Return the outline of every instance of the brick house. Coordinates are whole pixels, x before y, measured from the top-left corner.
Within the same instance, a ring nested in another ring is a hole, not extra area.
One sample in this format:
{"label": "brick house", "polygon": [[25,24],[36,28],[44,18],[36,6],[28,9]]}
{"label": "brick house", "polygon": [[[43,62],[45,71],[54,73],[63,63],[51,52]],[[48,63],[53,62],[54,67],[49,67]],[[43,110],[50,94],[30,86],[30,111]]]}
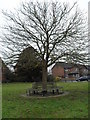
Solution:
{"label": "brick house", "polygon": [[2,80],[2,62],[0,57],[0,84]]}
{"label": "brick house", "polygon": [[52,69],[52,75],[55,77],[65,78],[74,80],[75,79],[81,76],[87,75],[88,71],[86,66],[84,65],[70,63],[60,62],[59,62],[55,64]]}
{"label": "brick house", "polygon": [[10,74],[10,70],[9,69],[1,59],[0,57],[0,83],[3,82],[8,82],[9,80],[8,75]]}

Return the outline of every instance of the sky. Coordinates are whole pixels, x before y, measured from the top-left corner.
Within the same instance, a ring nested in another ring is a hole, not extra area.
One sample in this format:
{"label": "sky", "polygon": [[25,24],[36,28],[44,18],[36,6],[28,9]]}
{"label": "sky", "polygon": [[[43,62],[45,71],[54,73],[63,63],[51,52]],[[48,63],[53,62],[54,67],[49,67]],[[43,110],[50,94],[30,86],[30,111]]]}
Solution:
{"label": "sky", "polygon": [[[16,7],[21,3],[19,2],[26,1],[30,1],[28,0],[0,0],[0,10],[1,8],[4,9],[10,9]],[[62,2],[66,1],[70,3],[72,3],[76,1],[78,2],[81,9],[86,9],[87,11],[88,1],[90,1],[90,0],[57,0],[61,2]],[[49,1],[47,2],[52,1],[50,0],[37,0],[38,1]],[[33,1],[37,1],[35,0],[33,0]],[[55,0],[51,0],[53,1],[55,1]]]}
{"label": "sky", "polygon": [[[2,26],[4,22],[3,16],[1,11],[3,10],[7,10],[10,11],[8,10],[12,11],[15,7],[17,9],[22,1],[30,1],[28,0],[0,0],[0,26]],[[80,11],[84,12],[86,17],[88,16],[88,3],[90,0],[58,0],[56,1],[65,2],[69,2],[70,6],[71,5],[76,1],[78,2],[78,7],[82,10]],[[44,1],[48,1],[48,2],[52,0],[31,0],[34,1],[40,1],[40,2]],[[53,0],[51,1],[55,1],[57,0]]]}
{"label": "sky", "polygon": [[[12,11],[14,8],[18,8],[21,2],[24,1],[30,1],[28,0],[0,0],[0,28],[4,23],[4,21],[3,16],[1,12],[3,10],[8,10]],[[90,0],[59,0],[57,1],[64,2],[69,2],[70,5],[74,4],[72,3],[76,1],[78,2],[78,7],[82,10],[80,11],[84,12],[86,17],[88,16],[88,3]],[[43,1],[47,1],[47,2],[51,1],[51,0],[37,0],[38,1],[42,2]],[[33,0],[31,1],[37,1],[35,0]],[[56,0],[52,0],[52,1],[54,1]],[[0,55],[1,57],[1,52]]]}
{"label": "sky", "polygon": [[[15,8],[19,7],[19,4],[23,1],[30,1],[28,0],[0,0],[0,24],[2,24],[3,20],[3,18],[1,12],[2,8],[4,10],[13,10],[13,8]],[[70,2],[68,3],[73,4],[73,2],[77,1],[80,9],[84,12],[85,12],[87,16],[88,7],[88,3],[90,0],[59,0],[57,1],[64,2]],[[39,2],[44,1],[49,1],[47,2],[51,1],[51,0],[37,0],[38,1],[41,1]],[[35,1],[37,1],[36,0],[32,0],[33,1]],[[52,0],[53,1],[54,1],[56,0]]]}
{"label": "sky", "polygon": [[[1,12],[3,10],[8,10],[12,11],[14,8],[18,8],[21,2],[24,1],[30,1],[28,0],[0,0],[0,25],[1,27],[4,22],[3,16]],[[58,0],[56,1],[65,2],[69,2],[70,6],[71,5],[76,1],[78,2],[78,5],[82,12],[84,12],[87,18],[88,14],[87,16],[88,10],[88,3],[90,0]],[[48,1],[48,2],[52,0],[31,0],[34,1],[40,1],[40,2],[44,1]],[[51,1],[55,1],[57,0],[53,0]]]}

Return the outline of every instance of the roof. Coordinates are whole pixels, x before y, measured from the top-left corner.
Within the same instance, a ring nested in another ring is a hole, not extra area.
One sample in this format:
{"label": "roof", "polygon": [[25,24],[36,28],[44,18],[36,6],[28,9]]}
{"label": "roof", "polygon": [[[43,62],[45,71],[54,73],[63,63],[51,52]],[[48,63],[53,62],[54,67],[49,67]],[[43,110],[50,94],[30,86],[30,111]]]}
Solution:
{"label": "roof", "polygon": [[88,65],[86,66],[88,70],[90,70],[90,66]]}
{"label": "roof", "polygon": [[83,68],[87,68],[90,69],[90,66],[87,66],[79,64],[69,63],[61,62],[57,62],[53,67],[52,69],[55,67],[61,66],[65,69],[69,69],[73,67],[77,67],[81,69]]}
{"label": "roof", "polygon": [[57,62],[53,67],[52,69],[55,67],[61,66],[65,68],[66,69],[74,67],[73,66],[73,64],[71,63],[59,62]]}

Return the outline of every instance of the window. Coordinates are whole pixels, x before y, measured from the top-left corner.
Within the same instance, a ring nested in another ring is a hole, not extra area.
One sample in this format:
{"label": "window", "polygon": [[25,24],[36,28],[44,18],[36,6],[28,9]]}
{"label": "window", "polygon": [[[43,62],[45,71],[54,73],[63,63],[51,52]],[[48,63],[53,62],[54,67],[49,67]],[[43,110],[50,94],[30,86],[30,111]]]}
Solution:
{"label": "window", "polygon": [[76,68],[75,70],[77,73],[78,69],[78,68]]}
{"label": "window", "polygon": [[69,71],[67,70],[69,69],[65,69],[65,72]]}

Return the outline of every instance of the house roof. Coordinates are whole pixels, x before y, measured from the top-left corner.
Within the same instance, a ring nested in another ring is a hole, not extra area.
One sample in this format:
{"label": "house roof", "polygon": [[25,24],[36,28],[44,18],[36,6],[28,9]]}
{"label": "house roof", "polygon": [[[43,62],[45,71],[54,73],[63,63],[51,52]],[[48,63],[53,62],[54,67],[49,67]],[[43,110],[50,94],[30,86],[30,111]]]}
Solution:
{"label": "house roof", "polygon": [[71,63],[59,62],[57,62],[53,67],[52,69],[55,67],[61,66],[65,68],[66,69],[74,67],[73,66],[73,64]]}
{"label": "house roof", "polygon": [[84,65],[71,63],[59,62],[58,62],[53,66],[52,70],[54,67],[62,66],[64,69],[68,69],[74,67],[83,68],[81,67],[86,68],[90,69],[90,66],[87,67]]}
{"label": "house roof", "polygon": [[90,65],[87,65],[86,67],[89,71],[90,69]]}

